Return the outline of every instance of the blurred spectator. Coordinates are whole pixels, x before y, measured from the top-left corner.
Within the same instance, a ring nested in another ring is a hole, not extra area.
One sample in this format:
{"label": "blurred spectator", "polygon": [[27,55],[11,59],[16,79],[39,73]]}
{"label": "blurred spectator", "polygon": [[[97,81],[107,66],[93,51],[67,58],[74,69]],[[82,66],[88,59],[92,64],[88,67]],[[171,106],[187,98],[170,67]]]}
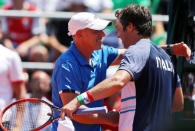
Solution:
{"label": "blurred spectator", "polygon": [[50,77],[46,72],[39,70],[38,71],[34,71],[31,76],[31,78],[29,82],[29,86],[30,94],[29,94],[31,98],[37,98],[42,99],[48,101],[50,101],[46,98],[49,96],[47,96],[51,89],[50,84],[51,82]]}
{"label": "blurred spectator", "polygon": [[[32,74],[31,78],[28,84],[28,88],[27,88],[30,92],[27,94],[25,98],[37,98],[45,101],[51,104],[51,102],[48,98],[47,100],[47,95],[48,93],[51,89],[50,85],[51,81],[50,82],[50,77],[46,72],[39,70],[38,71],[34,71]],[[44,128],[39,131],[50,131],[51,129],[51,125],[49,125]],[[23,121],[28,121],[29,117],[29,116],[27,115],[24,116],[26,116]],[[33,117],[31,116],[30,117],[31,119],[36,118],[38,117],[35,116]],[[14,101],[15,101],[15,99],[11,100]],[[34,114],[29,114],[29,115],[33,115]],[[36,106],[38,106],[37,104]],[[38,120],[37,122],[39,122]],[[17,131],[19,131],[18,129]],[[26,119],[28,120],[25,120]]]}
{"label": "blurred spectator", "polygon": [[[45,60],[47,56],[47,61],[55,61],[55,60],[59,55],[60,54],[67,50],[67,47],[60,43],[54,34],[56,33],[54,31],[56,26],[59,24],[55,25],[56,23],[54,25],[50,23],[50,24],[47,23],[51,20],[47,18],[41,18],[47,26],[48,28],[47,33],[48,31],[48,34],[42,34],[40,35],[40,39],[41,43],[43,43],[48,49],[42,46],[43,47],[38,46],[38,47],[32,49],[31,53],[34,53],[32,54],[30,54],[29,59],[31,61],[36,62],[41,61],[45,61]],[[48,11],[51,12],[56,10],[56,6],[59,4],[60,5],[63,3],[58,3],[59,0],[26,0],[30,3],[31,3],[36,6],[39,11],[48,12]],[[44,52],[40,53],[34,50],[36,49],[40,50],[43,49],[43,51]],[[42,57],[36,60],[36,57],[41,56],[42,54]],[[41,60],[43,57],[44,54],[44,60]],[[62,40],[64,44],[64,39]],[[59,32],[63,31],[64,32],[63,30],[59,31]],[[33,54],[36,53],[36,56]],[[61,35],[61,33],[58,34]],[[49,37],[48,35],[49,34]]]}
{"label": "blurred spectator", "polygon": [[[5,46],[13,50],[16,50],[23,59],[25,59],[27,56],[31,47],[40,43],[39,35],[45,32],[45,27],[43,22],[39,18],[21,17],[17,18],[9,17],[3,17],[2,24],[2,28],[4,36],[5,37],[4,42]],[[4,6],[3,9],[8,10],[22,10],[35,11],[36,9],[36,7],[23,0],[10,0],[11,3]]]}
{"label": "blurred spectator", "polygon": [[183,117],[186,118],[194,118],[195,116],[195,74],[191,72],[187,72],[189,73],[185,73],[183,76],[184,83],[183,81],[183,83],[185,88],[183,89],[184,91],[185,104],[183,113]]}
{"label": "blurred spectator", "polygon": [[48,50],[45,46],[41,45],[37,45],[39,46],[32,47],[32,50],[31,48],[30,53],[28,57],[28,60],[32,62],[47,62],[49,57],[49,51]]}
{"label": "blurred spectator", "polygon": [[165,45],[166,43],[167,36],[167,32],[165,31],[163,22],[158,21],[154,23],[154,31],[152,35],[152,39],[151,37],[152,42],[156,44],[157,45]]}

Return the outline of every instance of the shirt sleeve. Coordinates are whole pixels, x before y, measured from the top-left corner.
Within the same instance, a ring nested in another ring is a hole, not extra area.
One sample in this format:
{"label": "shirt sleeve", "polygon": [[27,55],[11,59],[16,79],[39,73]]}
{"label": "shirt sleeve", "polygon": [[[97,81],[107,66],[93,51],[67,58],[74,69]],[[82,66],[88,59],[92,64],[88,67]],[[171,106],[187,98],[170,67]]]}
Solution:
{"label": "shirt sleeve", "polygon": [[144,68],[147,61],[149,57],[149,50],[146,49],[145,51],[135,48],[133,46],[129,48],[128,49],[123,56],[123,58],[119,67],[119,70],[125,70],[132,76],[133,80],[135,80],[139,78],[141,74],[143,68]]}
{"label": "shirt sleeve", "polygon": [[107,62],[107,67],[109,67],[112,63],[118,56],[119,55],[118,50],[117,48],[107,47],[109,46],[104,46],[102,47],[104,51],[104,54],[108,53],[106,54],[108,55],[103,55],[108,58],[106,58]]}
{"label": "shirt sleeve", "polygon": [[11,80],[12,83],[22,82],[24,81],[24,77],[22,65],[21,60],[18,54],[14,52],[13,53],[13,54],[11,58],[10,57],[11,62],[10,63],[9,69],[10,73],[9,71],[9,76]]}
{"label": "shirt sleeve", "polygon": [[81,76],[78,73],[78,69],[74,67],[76,66],[71,63],[67,61],[65,62],[60,64],[58,68],[59,68],[58,72],[56,74],[56,79],[58,86],[58,91],[61,92],[61,91],[64,92],[76,92],[80,93],[80,91],[79,87],[81,87],[81,85],[79,81],[81,81],[79,76]]}

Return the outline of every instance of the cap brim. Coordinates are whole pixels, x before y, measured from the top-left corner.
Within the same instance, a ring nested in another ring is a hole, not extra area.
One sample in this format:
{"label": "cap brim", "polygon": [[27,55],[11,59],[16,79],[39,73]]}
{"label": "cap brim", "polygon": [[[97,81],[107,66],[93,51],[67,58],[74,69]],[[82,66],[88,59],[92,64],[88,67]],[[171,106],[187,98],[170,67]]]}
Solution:
{"label": "cap brim", "polygon": [[96,19],[92,24],[87,27],[94,30],[103,30],[108,26],[112,25],[112,22],[110,21],[100,19]]}

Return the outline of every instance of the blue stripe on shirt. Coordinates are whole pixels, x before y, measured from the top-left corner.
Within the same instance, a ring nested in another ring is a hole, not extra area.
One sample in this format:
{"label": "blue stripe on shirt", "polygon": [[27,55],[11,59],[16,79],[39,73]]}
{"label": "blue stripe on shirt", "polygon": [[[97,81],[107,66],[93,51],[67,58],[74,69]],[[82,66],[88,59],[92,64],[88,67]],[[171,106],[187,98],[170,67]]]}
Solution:
{"label": "blue stripe on shirt", "polygon": [[126,100],[132,99],[136,99],[136,96],[130,96],[132,97],[128,97],[121,100],[121,102],[128,101]]}
{"label": "blue stripe on shirt", "polygon": [[137,109],[131,109],[124,111],[120,111],[120,115],[121,114],[128,112],[135,111]]}

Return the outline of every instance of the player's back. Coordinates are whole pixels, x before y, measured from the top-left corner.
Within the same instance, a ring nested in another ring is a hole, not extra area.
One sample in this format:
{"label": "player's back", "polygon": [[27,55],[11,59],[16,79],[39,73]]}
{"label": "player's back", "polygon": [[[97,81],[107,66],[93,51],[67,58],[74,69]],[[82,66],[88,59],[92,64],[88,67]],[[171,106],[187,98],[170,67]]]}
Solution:
{"label": "player's back", "polygon": [[154,44],[150,44],[150,49],[149,53],[148,58],[140,76],[136,81],[135,79],[136,91],[136,100],[137,105],[136,106],[136,110],[133,128],[134,131],[140,130],[143,131],[154,131],[165,128],[164,124],[170,120],[172,111],[172,101],[175,84],[174,75],[174,69],[169,56],[161,49],[155,45]]}

